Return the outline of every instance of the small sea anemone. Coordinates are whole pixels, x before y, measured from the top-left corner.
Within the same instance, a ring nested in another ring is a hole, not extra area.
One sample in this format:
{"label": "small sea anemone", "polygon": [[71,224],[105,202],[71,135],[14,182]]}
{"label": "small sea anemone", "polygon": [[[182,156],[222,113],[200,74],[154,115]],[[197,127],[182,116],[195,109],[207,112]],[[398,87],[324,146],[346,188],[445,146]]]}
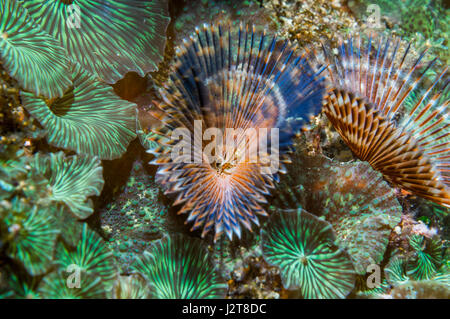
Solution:
{"label": "small sea anemone", "polygon": [[[169,82],[160,92],[164,101],[158,105],[165,115],[161,117],[162,127],[154,132],[160,147],[149,151],[158,156],[153,163],[159,165],[157,179],[166,189],[166,193],[179,194],[174,205],[183,204],[179,213],[190,213],[187,222],[193,222],[192,230],[202,228],[202,238],[214,227],[216,241],[224,231],[230,239],[235,234],[240,237],[242,225],[251,231],[251,223],[259,224],[257,215],[267,216],[263,206],[282,166],[279,162],[279,155],[285,151],[295,133],[305,126],[310,116],[319,111],[323,90],[321,74],[323,68],[314,71],[309,63],[313,57],[309,54],[297,55],[296,50],[288,41],[278,41],[276,37],[270,37],[264,32],[258,33],[255,27],[245,27],[241,24],[239,28],[225,27],[218,25],[199,27],[179,48]],[[174,143],[180,131],[185,134],[179,143]],[[176,156],[181,147],[189,150],[181,156]]]}
{"label": "small sea anemone", "polygon": [[6,244],[6,253],[12,258],[23,265],[28,272],[32,275],[40,275],[46,272],[52,263],[52,259],[56,241],[59,231],[56,229],[54,220],[49,209],[38,208],[37,206],[31,206],[21,199],[15,197],[11,202],[3,201],[0,205],[0,237],[2,242]]}
{"label": "small sea anemone", "polygon": [[439,269],[437,274],[433,276],[432,280],[440,282],[444,284],[450,289],[450,263],[448,260],[448,253],[447,251],[446,260],[447,260],[445,264]]}
{"label": "small sea anemone", "polygon": [[355,283],[355,274],[353,265],[347,253],[336,244],[336,237],[329,223],[301,209],[295,211],[280,211],[272,214],[266,225],[261,231],[263,256],[268,263],[279,267],[283,284],[288,289],[298,288],[303,298],[344,298],[353,290]]}
{"label": "small sea anemone", "polygon": [[111,87],[98,81],[76,65],[72,68],[73,88],[65,93],[63,97],[48,101],[28,93],[23,92],[21,96],[24,106],[40,123],[46,129],[48,142],[55,146],[75,151],[79,154],[97,156],[101,159],[114,159],[119,157],[125,152],[128,145],[136,136],[136,105],[132,103],[122,100],[116,95]]}
{"label": "small sea anemone", "polygon": [[80,219],[84,219],[90,216],[93,212],[92,202],[89,198],[90,196],[99,195],[104,183],[102,172],[102,167],[99,159],[95,157],[81,156],[70,156],[66,157],[62,151],[57,153],[51,153],[50,155],[36,154],[32,166],[35,171],[47,178],[50,189],[50,193],[47,198],[50,202],[62,203],[66,205],[75,216]]}
{"label": "small sea anemone", "polygon": [[50,98],[62,96],[64,91],[71,85],[68,68],[68,62],[65,51],[55,39],[42,30],[40,26],[35,23],[29,15],[26,9],[19,5],[18,1],[14,0],[0,0],[0,60],[5,68],[13,78],[15,78],[24,89],[32,92],[37,95],[43,95]]}
{"label": "small sea anemone", "polygon": [[[448,104],[448,100],[443,100],[448,89],[447,67],[437,75],[430,85],[423,84],[424,74],[434,65],[435,59],[419,71],[425,51],[410,64],[408,53],[411,46],[404,48],[399,39],[368,37],[349,38],[339,46],[337,57],[328,53],[329,60],[333,63],[329,73],[331,87],[323,102],[323,110],[345,142],[359,159],[369,162],[374,169],[380,171],[387,180],[413,193],[445,206],[450,206],[450,196],[448,158],[450,154]],[[404,103],[408,96],[419,90],[421,85],[425,88],[412,109],[402,115]],[[432,94],[433,89],[440,87],[436,94]]]}
{"label": "small sea anemone", "polygon": [[226,293],[226,284],[222,282],[220,278],[216,273],[207,253],[207,246],[201,240],[194,238],[189,238],[179,235],[175,235],[171,237],[165,237],[155,242],[151,250],[145,252],[141,258],[136,259],[135,263],[132,268],[141,274],[146,278],[150,288],[150,298],[165,299],[189,299],[212,298],[224,298]]}
{"label": "small sea anemone", "polygon": [[28,9],[29,13],[41,27],[56,39],[67,50],[69,58],[74,62],[80,63],[82,67],[93,75],[108,83],[113,83],[122,78],[127,72],[134,71],[143,76],[149,72],[157,70],[157,65],[162,59],[166,38],[165,34],[169,21],[167,0],[92,0],[88,1],[38,0],[19,0],[20,4]]}

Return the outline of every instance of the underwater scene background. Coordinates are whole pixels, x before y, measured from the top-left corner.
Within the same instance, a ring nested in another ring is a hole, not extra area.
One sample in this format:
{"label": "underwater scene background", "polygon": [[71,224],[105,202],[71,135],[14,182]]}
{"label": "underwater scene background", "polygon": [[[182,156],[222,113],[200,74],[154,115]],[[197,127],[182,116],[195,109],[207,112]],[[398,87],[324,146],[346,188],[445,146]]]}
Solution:
{"label": "underwater scene background", "polygon": [[195,1],[185,0],[0,0],[0,298],[54,299],[239,298],[279,299],[284,298],[341,298],[412,299],[450,297],[449,239],[450,175],[449,63],[449,7],[444,1],[418,0],[304,0]]}

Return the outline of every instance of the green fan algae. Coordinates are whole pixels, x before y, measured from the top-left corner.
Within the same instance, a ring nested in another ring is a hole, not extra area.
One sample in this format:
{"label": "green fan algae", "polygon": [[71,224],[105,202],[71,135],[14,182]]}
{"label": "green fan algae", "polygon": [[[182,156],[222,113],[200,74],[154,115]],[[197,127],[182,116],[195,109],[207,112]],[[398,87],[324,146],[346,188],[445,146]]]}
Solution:
{"label": "green fan algae", "polygon": [[294,211],[283,211],[273,213],[268,224],[261,230],[263,257],[270,263],[279,267],[284,286],[289,289],[299,289],[303,298],[323,299],[338,298],[343,298],[352,291],[355,281],[355,272],[351,261],[347,253],[336,244],[336,238],[330,224],[301,209]]}
{"label": "green fan algae", "polygon": [[157,65],[161,61],[165,43],[165,33],[169,20],[167,13],[167,1],[161,0],[146,1],[132,0],[121,0],[71,1],[70,5],[63,1],[41,0],[24,1],[20,0],[20,4],[25,7],[38,24],[59,42],[62,47],[66,50],[71,61],[80,63],[83,68],[93,75],[108,83],[113,83],[122,78],[127,72],[134,71],[142,76],[149,72],[157,70]]}
{"label": "green fan algae", "polygon": [[282,179],[279,192],[280,204],[288,208],[301,207],[314,214],[323,217],[332,224],[337,236],[340,245],[348,249],[358,274],[364,275],[369,264],[377,264],[382,261],[389,239],[390,233],[400,221],[402,209],[395,197],[395,193],[383,179],[381,175],[373,170],[368,164],[361,162],[344,162],[332,161],[322,156],[311,156],[299,155],[296,161],[291,164],[291,173]]}
{"label": "green fan algae", "polygon": [[[267,67],[254,53],[260,45],[276,56],[286,39],[298,45],[299,64],[316,71],[323,67],[324,84],[331,86],[334,75],[353,83],[353,75],[333,74],[337,68],[349,69],[350,53],[366,45],[346,39],[357,34],[381,34],[392,39],[386,51],[393,52],[399,37],[399,57],[410,42],[409,55],[404,62],[409,67],[424,50],[428,51],[411,74],[398,74],[404,81],[404,91],[415,82],[411,95],[398,91],[404,97],[393,123],[402,126],[401,117],[419,107],[417,117],[423,121],[416,128],[435,136],[436,169],[445,170],[449,133],[448,114],[448,9],[442,1],[418,0],[331,1],[269,0],[261,1],[97,0],[84,1],[38,0],[0,0],[0,298],[32,299],[263,298],[358,298],[395,299],[450,298],[449,209],[393,184],[354,154],[323,111],[302,128],[293,126],[294,143],[264,193],[265,200],[257,203],[269,214],[261,217],[252,231],[242,228],[240,238],[213,240],[213,235],[204,236],[184,223],[176,197],[164,192],[154,165],[169,136],[158,136],[157,124],[161,121],[165,102],[179,98],[167,85],[174,69],[183,81],[172,84],[190,101],[201,101],[200,113],[209,107],[205,87],[217,87],[217,101],[235,86],[247,93],[247,85],[259,93],[261,82],[243,72],[242,83],[217,82],[217,76],[203,80],[201,72],[190,78],[182,76],[203,70],[212,75],[225,59],[235,60],[236,56],[223,57],[227,30],[241,30],[242,51],[255,60],[235,62],[263,72],[291,71],[292,65],[273,60]],[[288,113],[287,123],[296,123],[298,114],[289,114],[289,100],[266,94],[281,113],[254,112],[255,118],[284,117]],[[350,113],[342,117],[353,136],[360,136],[356,122],[373,113]],[[402,157],[404,173],[414,170],[409,154],[389,157],[385,149],[386,166]],[[367,65],[368,77],[391,66],[388,58],[383,64]],[[202,44],[185,54],[182,43],[196,43],[196,35]],[[369,59],[381,54],[378,41],[372,41]],[[386,87],[376,75],[368,88],[375,90]],[[175,190],[183,187],[176,179],[187,178],[181,173],[170,178]],[[264,29],[263,43],[256,43],[251,35]],[[396,84],[384,96],[395,95]],[[425,73],[418,83],[415,73]],[[199,30],[211,30],[206,37]],[[416,172],[419,180],[427,174]],[[250,105],[255,95],[247,95]],[[166,122],[172,125],[180,116]],[[233,103],[233,98],[219,104]]]}

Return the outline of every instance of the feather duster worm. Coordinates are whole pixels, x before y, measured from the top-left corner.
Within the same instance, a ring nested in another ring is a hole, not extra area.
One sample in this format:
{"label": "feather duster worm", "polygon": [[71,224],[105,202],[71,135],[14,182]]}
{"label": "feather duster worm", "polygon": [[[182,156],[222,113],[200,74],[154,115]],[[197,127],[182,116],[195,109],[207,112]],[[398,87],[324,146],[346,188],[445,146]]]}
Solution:
{"label": "feather duster worm", "polygon": [[[198,27],[195,33],[180,46],[169,82],[160,92],[164,101],[157,106],[165,113],[160,118],[163,127],[154,131],[153,139],[157,140],[161,147],[149,151],[157,155],[154,163],[159,165],[157,179],[167,189],[166,193],[179,193],[174,205],[184,204],[179,213],[190,213],[187,222],[193,222],[192,230],[203,227],[202,238],[214,227],[216,240],[224,231],[231,240],[234,234],[240,237],[242,224],[251,231],[251,222],[258,224],[257,215],[268,215],[262,206],[282,167],[277,161],[289,145],[291,138],[306,122],[309,116],[315,114],[320,110],[324,90],[322,74],[323,66],[313,70],[309,63],[312,54],[297,55],[293,46],[287,41],[278,41],[276,37],[268,37],[265,32],[259,33],[252,27],[242,25],[238,28],[224,27],[220,25]],[[181,156],[173,156],[182,146],[190,149]],[[177,129],[182,129],[182,140],[173,137],[178,134]],[[211,134],[213,129],[219,134]]]}
{"label": "feather duster worm", "polygon": [[[400,45],[400,40],[380,37],[376,38],[370,37],[368,39],[352,38],[341,44],[329,73],[331,87],[323,102],[324,111],[338,132],[357,157],[370,163],[373,168],[381,172],[387,180],[413,193],[445,206],[450,207],[450,189],[449,160],[450,156],[449,137],[448,102],[445,98],[448,87],[448,77],[447,68],[437,74],[430,85],[425,84],[425,74],[434,65],[435,59],[425,66],[421,63],[426,50],[410,63],[408,54],[410,46],[404,47]],[[412,94],[419,96],[410,110],[404,111],[405,100]],[[442,86],[437,88],[442,81]]]}
{"label": "feather duster worm", "polygon": [[29,14],[42,29],[55,38],[66,51],[69,59],[80,64],[82,68],[101,80],[110,83],[114,83],[122,78],[127,72],[134,71],[143,76],[147,73],[157,70],[158,63],[162,60],[166,39],[166,30],[169,23],[168,10],[168,0],[73,0],[69,1],[39,0],[18,0],[19,4],[28,10]]}

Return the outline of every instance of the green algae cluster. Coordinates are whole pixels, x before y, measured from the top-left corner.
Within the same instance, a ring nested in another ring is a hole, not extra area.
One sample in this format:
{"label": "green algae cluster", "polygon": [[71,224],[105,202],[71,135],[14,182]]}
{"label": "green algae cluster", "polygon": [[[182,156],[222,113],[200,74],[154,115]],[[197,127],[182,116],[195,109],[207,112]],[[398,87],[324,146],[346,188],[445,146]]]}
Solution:
{"label": "green algae cluster", "polygon": [[72,1],[68,4],[63,1],[40,0],[24,1],[20,0],[20,4],[28,11],[30,16],[49,34],[56,39],[66,51],[71,61],[75,61],[81,64],[82,68],[108,83],[113,83],[120,79],[128,72],[133,71],[138,73],[142,76],[157,69],[157,65],[161,61],[165,43],[165,31],[169,22],[167,15],[167,2],[163,0],[146,1],[132,0],[122,0]]}
{"label": "green algae cluster", "polygon": [[448,65],[449,61],[448,47],[449,43],[449,10],[444,1],[424,0],[396,0],[392,1],[388,0],[376,0],[372,1],[360,0],[349,0],[348,5],[358,18],[363,21],[371,27],[367,19],[374,11],[374,6],[379,7],[380,23],[387,23],[387,27],[391,28],[406,40],[414,40],[414,44],[419,50],[429,46],[433,54],[439,57],[443,63]]}
{"label": "green algae cluster", "polygon": [[[94,199],[100,195],[104,184],[102,164],[100,160],[112,160],[123,155],[131,141],[136,138],[136,104],[119,99],[110,85],[123,77],[127,72],[134,71],[142,75],[157,70],[165,44],[165,31],[169,22],[167,1],[98,1],[84,2],[4,0],[0,2],[0,67],[2,74],[1,102],[2,106],[2,141],[0,157],[0,213],[0,259],[8,258],[3,274],[0,295],[7,297],[74,298],[107,298],[117,272],[113,252],[102,238],[85,223],[94,213]],[[69,289],[66,281],[71,264],[81,268],[81,289]],[[98,37],[105,32],[115,38]],[[3,110],[7,117],[4,122]]]}
{"label": "green algae cluster", "polygon": [[[35,0],[0,0],[0,208],[0,298],[63,298],[76,299],[105,298],[123,299],[176,298],[449,298],[450,292],[448,253],[448,209],[419,199],[404,196],[366,163],[326,158],[312,140],[323,138],[325,129],[319,125],[314,133],[301,135],[307,143],[297,146],[267,206],[270,217],[262,220],[260,231],[243,235],[240,241],[221,240],[215,243],[184,227],[154,178],[154,169],[144,163],[153,157],[138,158],[137,152],[159,148],[150,129],[143,127],[136,117],[138,103],[121,99],[110,86],[131,71],[141,76],[161,68],[151,76],[160,79],[171,59],[163,55],[169,21],[168,6],[181,1],[88,1],[72,1],[80,10],[80,28],[68,28],[66,22],[75,11],[63,1]],[[307,23],[299,28],[298,21],[282,16],[297,5],[299,19],[308,14],[308,22],[315,19],[306,4],[298,6],[299,1],[266,1],[261,10],[259,1],[192,1],[174,10],[174,20],[168,31],[177,43],[200,23],[229,18],[236,25],[241,18],[272,27],[283,24],[293,38],[303,39],[298,30],[311,29],[309,42],[315,41],[315,34]],[[348,1],[349,7],[361,21],[368,3],[379,4],[387,26],[408,40],[414,40],[416,50],[428,46],[441,59],[437,63],[448,63],[448,11],[439,3],[426,0],[380,1]],[[436,235],[422,235],[404,221],[423,221],[429,230],[436,227]],[[381,270],[380,281],[370,287],[374,264]],[[326,10],[333,10],[335,19],[349,14],[328,4]],[[122,183],[113,179],[129,169],[129,174]],[[413,105],[420,96],[411,96],[408,104]],[[98,11],[93,2],[106,9]],[[342,19],[339,30],[348,23]],[[143,145],[136,148],[136,137]],[[333,150],[339,156],[342,148]]]}
{"label": "green algae cluster", "polygon": [[[76,155],[68,156],[61,152],[46,154],[37,153],[31,156],[18,153],[15,157],[0,161],[2,180],[2,200],[0,206],[0,239],[3,248],[2,252],[11,259],[16,266],[9,270],[9,276],[15,279],[2,289],[14,298],[27,298],[31,295],[42,298],[102,297],[109,287],[104,286],[115,274],[112,254],[101,237],[91,230],[81,221],[93,213],[91,197],[99,194],[103,186],[102,168],[98,159]],[[80,277],[84,287],[80,290],[67,289],[66,280],[68,276],[65,272],[70,271],[69,265],[81,267],[80,272],[86,272]],[[104,280],[100,280],[97,276],[104,276]]]}
{"label": "green algae cluster", "polygon": [[98,156],[102,159],[113,159],[119,157],[125,152],[128,145],[136,136],[136,115],[135,104],[121,100],[113,91],[111,87],[97,80],[79,67],[75,67],[71,70],[72,74],[71,78],[73,85],[62,97],[50,101],[37,97],[30,93],[22,92],[21,97],[24,106],[30,113],[47,130],[47,140],[52,145],[69,150],[75,151],[79,154]]}
{"label": "green algae cluster", "polygon": [[143,166],[142,162],[137,161],[132,164],[131,173],[125,184],[115,193],[113,201],[100,210],[100,227],[108,240],[108,244],[114,252],[114,254],[121,268],[124,273],[129,273],[129,268],[135,258],[141,255],[151,244],[151,242],[160,238],[170,230],[174,230],[175,226],[169,216],[169,212],[167,207],[161,198],[161,190],[152,177],[148,175]]}

